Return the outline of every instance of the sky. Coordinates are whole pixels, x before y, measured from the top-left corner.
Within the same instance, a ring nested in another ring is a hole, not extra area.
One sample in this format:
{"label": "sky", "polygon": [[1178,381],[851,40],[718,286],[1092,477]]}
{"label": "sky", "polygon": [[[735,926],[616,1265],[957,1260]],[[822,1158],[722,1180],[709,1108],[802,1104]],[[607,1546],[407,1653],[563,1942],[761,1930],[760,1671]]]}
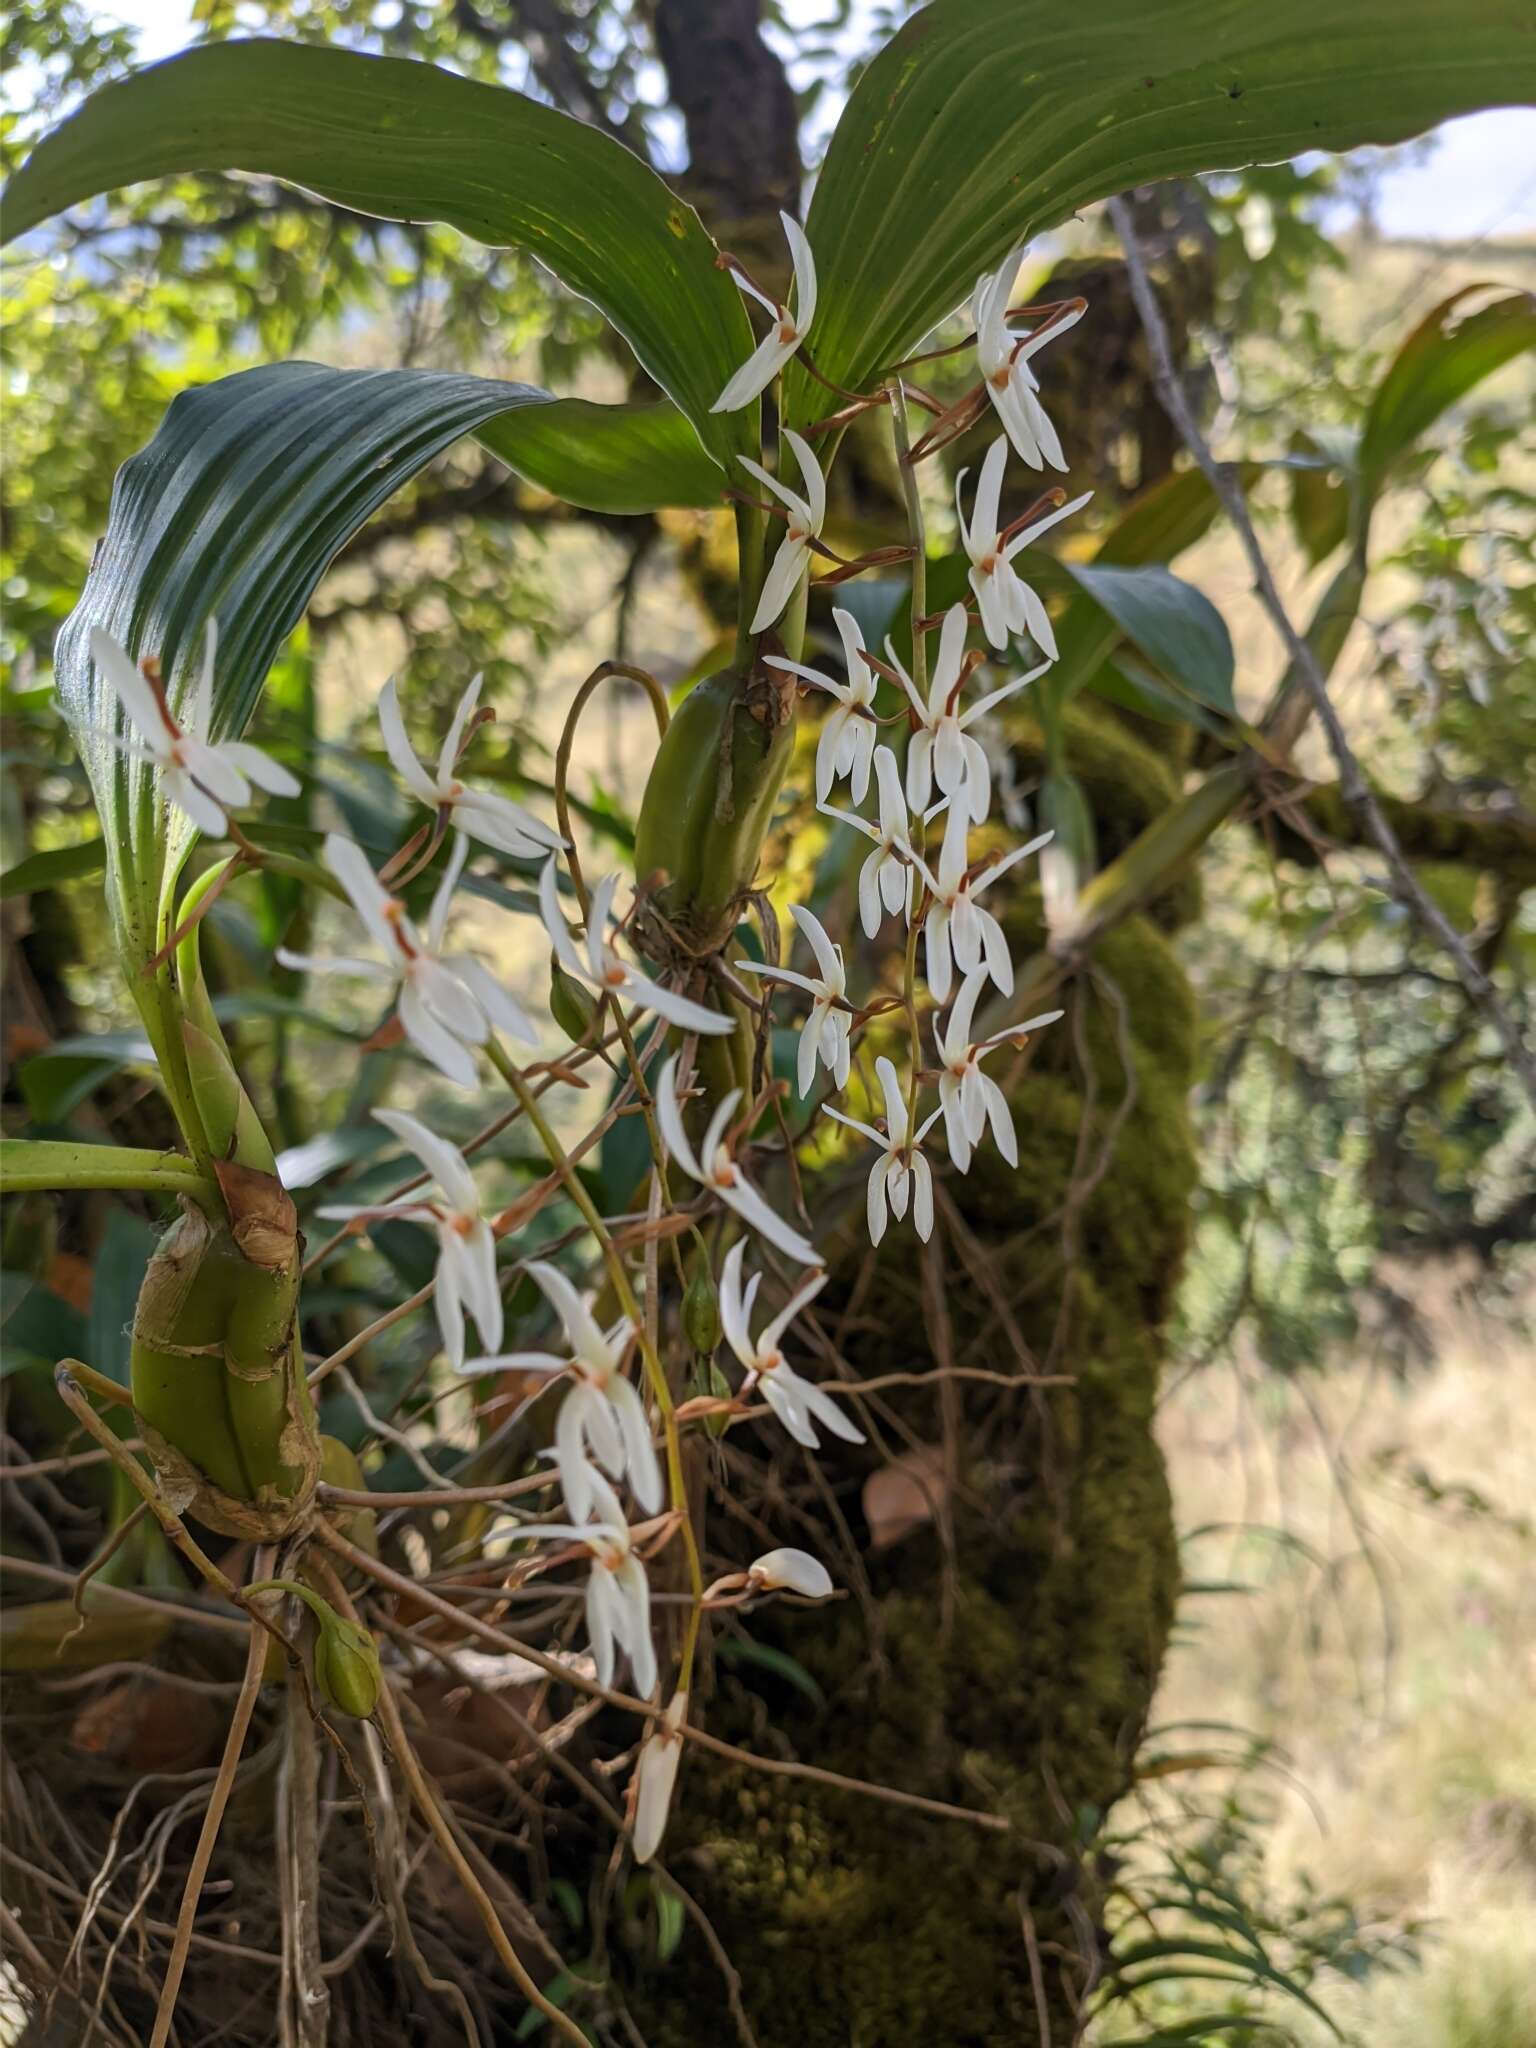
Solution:
{"label": "sky", "polygon": [[[1379,225],[1390,236],[1435,238],[1460,242],[1536,231],[1536,109],[1495,110],[1444,124],[1432,137],[1422,160],[1392,166],[1384,179],[1379,202]],[[182,0],[120,0],[99,10],[140,29],[140,55],[145,62],[173,53],[191,40],[188,5]],[[824,12],[824,0],[789,0],[788,13],[810,25]]]}

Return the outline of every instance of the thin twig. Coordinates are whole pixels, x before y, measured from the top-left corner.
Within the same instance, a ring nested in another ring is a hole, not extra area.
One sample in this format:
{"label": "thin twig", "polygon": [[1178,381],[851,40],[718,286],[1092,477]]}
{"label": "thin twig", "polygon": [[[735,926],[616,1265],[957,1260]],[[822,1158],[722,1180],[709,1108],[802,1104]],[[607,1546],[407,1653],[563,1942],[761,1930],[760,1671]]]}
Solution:
{"label": "thin twig", "polygon": [[[171,1952],[162,1986],[149,2048],[166,2048],[192,1938],[196,1913],[262,1680],[267,1650],[266,1635],[253,1619],[249,1629],[246,1668],[230,1722],[225,1745],[183,1891]],[[266,1570],[258,1552],[256,1570]]]}
{"label": "thin twig", "polygon": [[[377,1711],[391,1750],[403,1770],[420,1814],[478,1913],[497,1955],[525,1998],[552,2025],[557,2033],[580,2048],[586,2048],[587,2035],[543,1994],[518,1955],[494,1905],[465,1854],[456,1833],[412,1747],[390,1682],[386,1680],[379,1693]],[[322,1571],[330,1598],[348,1620],[357,1622],[356,1611],[339,1580],[328,1570]]]}
{"label": "thin twig", "polygon": [[[427,1584],[406,1577],[348,1541],[323,1521],[314,1528],[317,1539],[352,1566],[391,1591],[423,1605],[499,1652],[520,1655],[561,1681],[651,1722],[660,1719],[663,1707],[605,1687],[536,1647],[511,1636],[440,1598]],[[962,1821],[993,1831],[1010,1832],[1012,1824],[1004,1815],[963,1807],[798,1762],[761,1756],[714,1737],[689,1722],[679,1731],[689,1741],[732,1762],[767,1774],[803,1779],[937,1817]]]}
{"label": "thin twig", "polygon": [[1251,571],[1256,594],[1283,641],[1290,663],[1310,696],[1338,771],[1340,794],[1386,862],[1397,897],[1410,909],[1423,930],[1449,957],[1466,992],[1494,1028],[1532,1104],[1536,1107],[1536,1057],[1490,981],[1452,924],[1421,886],[1356,759],[1329,695],[1326,679],[1315,653],[1290,619],[1249,515],[1236,470],[1214,459],[1174,369],[1167,328],[1155,296],[1130,210],[1121,197],[1108,202],[1108,212],[1123,245],[1132,292],[1148,343],[1159,398],[1224,508],[1241,543]]}

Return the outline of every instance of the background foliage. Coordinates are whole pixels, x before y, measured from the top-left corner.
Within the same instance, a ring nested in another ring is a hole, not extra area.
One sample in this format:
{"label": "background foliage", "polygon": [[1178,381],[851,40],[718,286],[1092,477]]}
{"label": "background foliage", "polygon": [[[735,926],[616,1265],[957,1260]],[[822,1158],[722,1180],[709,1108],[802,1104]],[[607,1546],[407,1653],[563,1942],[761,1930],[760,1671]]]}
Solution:
{"label": "background foliage", "polygon": [[[611,400],[641,394],[596,315],[513,252],[486,250],[442,229],[386,226],[263,179],[186,176],[79,210],[47,262],[13,270],[8,297],[0,867],[6,869],[6,1130],[161,1143],[167,1134],[109,967],[98,892],[55,867],[37,890],[19,864],[90,837],[88,794],[50,705],[50,650],[103,532],[113,471],[148,440],[177,391],[273,357],[469,371]],[[1182,940],[1202,998],[1200,1235],[1182,1306],[1181,1356],[1190,1373],[1246,1357],[1302,1395],[1366,1340],[1395,1373],[1420,1369],[1435,1341],[1414,1277],[1427,1257],[1451,1262],[1514,1328],[1527,1311],[1536,1220],[1536,1126],[1463,994],[1405,922],[1374,860],[1324,795],[1221,834],[1205,861],[1205,913]],[[365,843],[396,828],[385,778],[344,766],[338,745],[370,717],[352,682],[385,658],[408,665],[425,735],[475,668],[505,712],[493,764],[516,787],[547,777],[548,724],[536,711],[574,631],[599,616],[610,645],[680,681],[723,629],[725,516],[698,512],[630,522],[571,513],[465,442],[432,465],[349,546],[278,665],[256,736],[303,755]],[[1536,668],[1531,373],[1518,365],[1446,419],[1384,506],[1371,595],[1340,681],[1374,778],[1420,817],[1448,819],[1424,874],[1526,1019],[1536,958]],[[1253,500],[1298,589],[1320,587],[1342,527],[1341,476],[1383,367],[1427,305],[1464,280],[1536,283],[1529,242],[1459,255],[1379,250],[1369,235],[1369,186],[1341,190],[1335,166],[1306,162],[1157,189],[1137,202],[1180,340],[1211,365],[1203,398],[1216,437],[1258,464]],[[793,196],[796,124],[813,149],[858,49],[841,6],[796,39],[771,7],[766,46],[726,7],[717,25],[755,106],[795,107],[765,143],[735,104],[712,118],[686,8],[612,1],[390,6],[199,2],[201,37],[262,32],[434,60],[533,92],[622,138],[703,205],[722,240],[768,269],[772,206]],[[1247,1933],[1297,1983],[1395,1966],[1420,1932],[1410,1912],[1368,1929],[1336,1894],[1265,1900],[1248,1791],[1263,1761],[1247,1752],[1229,1801],[1134,1828],[1127,1899],[1168,1898],[1185,1930],[1237,1888]],[[221,1010],[265,1091],[301,1185],[341,1161],[324,1133],[383,1087],[379,1065],[354,1058],[369,1023],[324,1038],[265,960],[292,907],[280,877],[209,921]],[[1113,243],[1091,223],[1057,262],[1056,284],[1088,295],[1096,311],[1057,414],[1064,438],[1096,450],[1102,522],[1174,464]],[[73,1350],[112,1373],[115,1311],[83,1285],[88,1261],[126,1272],[148,1243],[132,1204],[97,1201],[63,1217],[14,1203],[5,1221],[5,1364]],[[66,104],[132,62],[131,36],[65,0],[23,0],[5,27],[4,58],[30,106],[5,125],[6,170]],[[1255,709],[1279,666],[1219,545],[1180,560],[1234,622],[1239,709]],[[422,1247],[404,1225],[377,1241],[394,1274],[354,1261],[322,1308],[343,1332],[421,1266]],[[382,1354],[369,1398],[420,1426],[429,1462],[441,1450],[412,1347]],[[583,792],[592,814],[622,839],[638,787],[617,725]],[[857,448],[839,519],[850,538],[879,527],[894,488],[878,448]],[[1147,1988],[1167,1961],[1172,2002],[1142,2001],[1148,2029],[1191,2012],[1174,1951],[1125,1968]],[[335,1401],[326,1426],[361,1441],[365,1426]],[[375,1481],[413,1484],[404,1452]],[[859,12],[872,46],[895,23]],[[1194,741],[1194,766],[1220,757],[1209,734]]]}

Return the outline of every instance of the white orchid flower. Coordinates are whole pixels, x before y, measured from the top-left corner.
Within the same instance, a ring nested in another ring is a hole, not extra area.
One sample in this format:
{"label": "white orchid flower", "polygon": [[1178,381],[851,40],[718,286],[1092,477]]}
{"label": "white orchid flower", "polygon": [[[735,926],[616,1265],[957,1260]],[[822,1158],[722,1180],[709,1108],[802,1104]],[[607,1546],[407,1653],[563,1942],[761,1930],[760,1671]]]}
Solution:
{"label": "white orchid flower", "polygon": [[618,1497],[600,1473],[589,1474],[597,1519],[574,1524],[519,1524],[514,1533],[520,1538],[567,1540],[583,1544],[593,1557],[586,1592],[586,1616],[598,1683],[606,1688],[612,1685],[616,1663],[616,1646],[628,1655],[637,1694],[648,1699],[657,1684],[657,1664],[651,1635],[649,1586],[642,1560],[633,1551],[631,1532]]}
{"label": "white orchid flower", "polygon": [[996,918],[976,901],[982,893],[1020,861],[1049,844],[1054,835],[1049,831],[1015,848],[973,877],[967,866],[968,823],[962,810],[950,809],[935,876],[914,850],[913,859],[933,896],[923,923],[928,986],[940,1005],[948,1001],[954,966],[965,976],[983,965],[1004,996],[1013,992],[1014,971],[1005,936]]}
{"label": "white orchid flower", "polygon": [[617,871],[601,879],[592,890],[584,951],[576,945],[559,904],[556,857],[552,854],[539,875],[540,916],[560,966],[572,977],[589,985],[600,995],[610,995],[649,1010],[684,1030],[725,1035],[735,1029],[733,1020],[659,984],[622,959],[607,937],[613,900],[621,878]]}
{"label": "white orchid flower", "polygon": [[914,1133],[910,1132],[907,1106],[894,1064],[882,1055],[875,1064],[886,1106],[886,1133],[828,1106],[825,1113],[870,1139],[881,1151],[870,1174],[867,1193],[867,1220],[872,1245],[878,1245],[886,1231],[889,1210],[900,1221],[905,1215],[910,1195],[915,1229],[924,1242],[931,1236],[934,1218],[932,1178],[929,1164],[919,1147],[942,1110],[936,1108]]}
{"label": "white orchid flower", "polygon": [[386,955],[383,963],[347,956],[311,956],[279,948],[276,957],[282,964],[305,972],[336,973],[391,984],[398,992],[397,1018],[408,1041],[447,1078],[465,1086],[475,1085],[474,1049],[488,1042],[493,1027],[532,1045],[538,1036],[523,1009],[478,960],[466,955],[446,955],[443,950],[452,898],[467,855],[468,841],[459,833],[433,900],[424,934],[411,921],[402,902],[385,889],[361,848],[343,835],[332,832],[324,841],[323,858],[345,891],[364,928]]}
{"label": "white orchid flower", "polygon": [[906,776],[907,799],[914,812],[928,809],[934,782],[950,801],[953,813],[979,824],[986,820],[991,800],[991,770],[985,751],[967,730],[976,720],[1046,672],[1048,661],[981,698],[961,712],[958,703],[968,621],[964,606],[956,603],[945,614],[926,705],[888,638],[885,651],[901,682],[919,724],[909,743]]}
{"label": "white orchid flower", "polygon": [[813,997],[810,1013],[800,1035],[797,1062],[797,1086],[801,1099],[810,1096],[819,1057],[839,1088],[846,1086],[850,1069],[849,1027],[852,1019],[846,1006],[846,973],[841,949],[832,942],[821,923],[808,908],[791,905],[791,915],[812,948],[820,973],[816,979],[788,969],[745,960],[736,963],[738,970],[802,990]]}
{"label": "white orchid flower", "polygon": [[819,539],[826,512],[826,485],[820,465],[808,442],[792,429],[784,428],[781,435],[795,454],[806,488],[803,497],[750,457],[740,457],[742,465],[788,509],[787,530],[766,577],[749,630],[754,634],[763,632],[777,620],[791,600],[809,558],[812,541]]}
{"label": "white orchid flower", "polygon": [[429,1221],[435,1228],[439,1246],[434,1302],[445,1353],[452,1366],[461,1370],[465,1359],[465,1311],[473,1318],[482,1344],[492,1349],[502,1341],[503,1307],[497,1276],[495,1236],[482,1211],[473,1174],[459,1150],[407,1113],[375,1108],[372,1115],[418,1158],[440,1190],[442,1199],[413,1194],[394,1202],[372,1206],[323,1206],[317,1213],[328,1220],[347,1221],[410,1219]]}
{"label": "white orchid flower", "polygon": [[1010,441],[1023,460],[1037,470],[1047,463],[1063,473],[1067,468],[1059,439],[1037,395],[1040,386],[1029,362],[1046,344],[1077,323],[1087,307],[1079,305],[1042,325],[1036,332],[1021,341],[1007,327],[1008,301],[1023,257],[1022,249],[1012,252],[996,273],[979,277],[973,300],[973,320],[977,330],[977,358],[985,386]]}
{"label": "white orchid flower", "polygon": [[[874,844],[860,869],[858,888],[861,922],[867,937],[875,938],[884,912],[910,919],[915,881],[910,842],[911,821],[898,763],[891,749],[882,746],[875,751],[874,765],[878,794],[879,823],[825,803],[817,807],[826,815],[851,825]],[[925,822],[947,806],[948,798],[943,798],[925,813]]]}
{"label": "white orchid flower", "polygon": [[622,1371],[623,1358],[634,1334],[634,1322],[623,1316],[604,1332],[567,1276],[550,1262],[529,1259],[527,1269],[561,1317],[573,1355],[567,1358],[540,1351],[522,1351],[472,1360],[465,1370],[475,1374],[506,1370],[571,1375],[573,1384],[563,1400],[555,1425],[555,1458],[568,1511],[577,1522],[586,1521],[595,1498],[587,1450],[616,1482],[626,1475],[638,1503],[646,1513],[658,1513],[663,1503],[662,1478],[641,1396]]}
{"label": "white orchid flower", "polygon": [[504,794],[471,790],[456,776],[456,766],[466,727],[475,711],[483,680],[478,674],[464,691],[442,746],[435,775],[426,770],[409,743],[400,709],[396,681],[391,677],[382,691],[379,704],[379,724],[385,747],[398,776],[411,794],[440,817],[447,815],[459,830],[491,848],[516,857],[532,858],[565,844],[560,835]]}
{"label": "white orchid flower", "polygon": [[687,1720],[688,1693],[677,1691],[658,1721],[653,1722],[640,1750],[635,1769],[632,1850],[637,1863],[647,1864],[659,1849],[665,1829],[684,1746],[681,1731]]}
{"label": "white orchid flower", "polygon": [[1007,437],[999,436],[990,448],[981,468],[969,525],[963,511],[962,490],[968,470],[959,471],[955,486],[956,516],[963,547],[971,562],[969,581],[976,598],[983,631],[993,648],[1006,649],[1011,636],[1027,631],[1050,662],[1058,659],[1058,649],[1049,615],[1037,593],[1014,571],[1013,558],[1022,548],[1086,504],[1093,495],[1090,491],[1033,521],[1007,540],[999,526],[999,503],[1008,450]]}
{"label": "white orchid flower", "polygon": [[781,1548],[767,1553],[753,1561],[748,1573],[749,1587],[753,1590],[790,1590],[812,1599],[828,1598],[833,1591],[833,1582],[824,1564],[811,1554],[796,1548]]}
{"label": "white orchid flower", "polygon": [[800,1264],[820,1266],[824,1260],[813,1244],[774,1211],[760,1193],[747,1182],[724,1138],[741,1095],[740,1089],[730,1090],[717,1106],[697,1153],[688,1139],[676,1090],[679,1055],[672,1055],[661,1070],[656,1087],[656,1107],[661,1133],[670,1157],[695,1181],[716,1195],[746,1223]]}
{"label": "white orchid flower", "polygon": [[815,317],[817,281],[813,255],[801,225],[786,212],[781,211],[780,218],[791,253],[794,276],[795,311],[792,315],[786,306],[769,298],[738,271],[732,273],[741,289],[759,302],[774,316],[774,327],[743,366],[734,373],[710,411],[731,412],[748,405],[763,392],[798,350]]}
{"label": "white orchid flower", "polygon": [[981,1061],[992,1051],[1058,1019],[1064,1013],[1059,1009],[1038,1015],[978,1041],[970,1037],[976,1003],[988,979],[988,970],[979,968],[966,975],[946,1020],[934,1022],[935,1037],[941,1064],[939,1091],[950,1155],[960,1172],[968,1171],[973,1149],[980,1144],[989,1120],[1000,1155],[1012,1168],[1018,1165],[1017,1140],[1010,1109],[1001,1087],[981,1070]]}
{"label": "white orchid flower", "polygon": [[847,776],[853,801],[863,803],[867,791],[877,732],[873,714],[877,677],[868,660],[856,618],[844,609],[834,608],[832,616],[842,642],[848,681],[842,683],[818,669],[783,657],[767,656],[765,665],[788,671],[836,698],[837,706],[824,720],[818,740],[815,779],[817,804],[824,804],[836,779]]}
{"label": "white orchid flower", "polygon": [[136,738],[108,732],[103,735],[132,758],[153,760],[160,768],[160,787],[167,801],[183,811],[204,833],[218,838],[228,831],[227,811],[251,804],[253,785],[274,795],[295,796],[301,792],[298,780],[253,744],[235,740],[213,742],[204,737],[211,729],[214,667],[217,647],[217,623],[210,617],[205,631],[203,660],[193,698],[189,730],[172,715],[155,665],[139,667],[113,637],[98,626],[89,633],[92,658],[115,692]]}
{"label": "white orchid flower", "polygon": [[719,1290],[721,1325],[727,1340],[746,1373],[741,1393],[749,1393],[755,1386],[789,1434],[806,1448],[819,1449],[815,1421],[847,1442],[864,1442],[863,1434],[830,1395],[785,1364],[780,1342],[790,1321],[823,1288],[829,1276],[822,1272],[805,1284],[754,1339],[750,1332],[750,1318],[763,1275],[757,1273],[743,1288],[742,1272],[746,1241],[738,1240],[723,1262]]}

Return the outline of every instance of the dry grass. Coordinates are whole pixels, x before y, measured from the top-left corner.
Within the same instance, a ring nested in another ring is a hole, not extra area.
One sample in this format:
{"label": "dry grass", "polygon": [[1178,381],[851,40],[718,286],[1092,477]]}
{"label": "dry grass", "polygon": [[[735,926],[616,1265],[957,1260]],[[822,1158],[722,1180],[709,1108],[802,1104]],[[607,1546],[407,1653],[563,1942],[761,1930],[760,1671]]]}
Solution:
{"label": "dry grass", "polygon": [[1182,1528],[1241,1523],[1190,1542],[1190,1576],[1252,1583],[1253,1594],[1189,1601],[1187,1634],[1170,1660],[1157,1717],[1228,1720],[1276,1741],[1311,1800],[1283,1793],[1268,1841],[1266,1876],[1282,1899],[1303,1875],[1389,1926],[1428,1921],[1421,1969],[1326,1988],[1329,2008],[1356,2041],[1378,2048],[1534,2048],[1536,2030],[1536,1392],[1530,1348],[1444,1280],[1408,1281],[1434,1328],[1436,1364],[1403,1383],[1361,1355],[1307,1387],[1284,1389],[1237,1368],[1194,1380],[1167,1403],[1161,1424]]}

